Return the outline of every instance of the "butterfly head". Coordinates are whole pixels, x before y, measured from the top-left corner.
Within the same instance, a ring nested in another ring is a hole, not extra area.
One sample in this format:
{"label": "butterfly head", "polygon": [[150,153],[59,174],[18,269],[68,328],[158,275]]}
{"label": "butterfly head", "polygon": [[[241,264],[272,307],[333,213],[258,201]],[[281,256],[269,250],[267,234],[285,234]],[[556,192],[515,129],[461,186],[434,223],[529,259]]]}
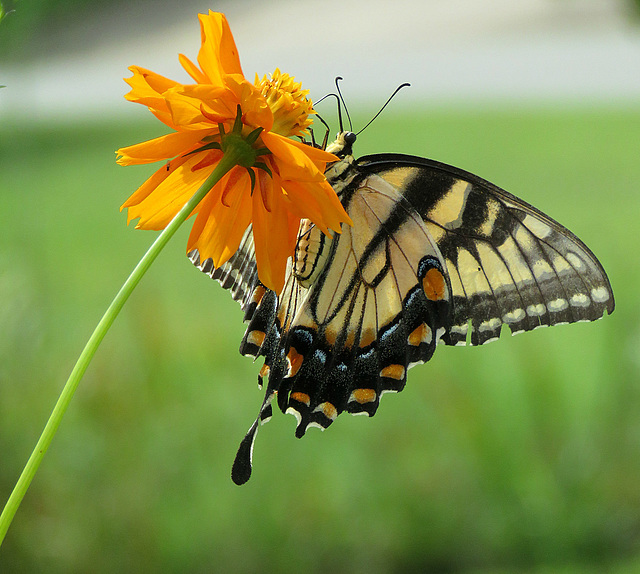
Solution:
{"label": "butterfly head", "polygon": [[357,138],[356,134],[350,131],[341,131],[337,136],[335,140],[326,147],[326,151],[327,151],[336,155],[342,159],[348,156],[351,156],[353,152],[352,148]]}

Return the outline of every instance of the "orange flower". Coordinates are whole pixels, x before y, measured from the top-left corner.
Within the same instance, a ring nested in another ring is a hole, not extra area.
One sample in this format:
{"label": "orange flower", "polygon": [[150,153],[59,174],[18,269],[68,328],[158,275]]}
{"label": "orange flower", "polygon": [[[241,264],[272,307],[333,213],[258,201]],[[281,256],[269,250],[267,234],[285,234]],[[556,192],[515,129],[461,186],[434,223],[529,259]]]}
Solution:
{"label": "orange flower", "polygon": [[127,165],[166,161],[121,207],[128,208],[128,221],[139,218],[136,228],[160,230],[164,228],[206,180],[222,157],[237,116],[241,119],[239,134],[257,150],[258,159],[251,166],[235,166],[210,190],[191,215],[197,214],[188,242],[187,251],[197,248],[203,261],[211,257],[216,268],[225,263],[236,251],[246,228],[252,224],[259,278],[265,286],[279,293],[283,287],[287,260],[293,253],[301,217],[310,219],[325,233],[340,232],[342,223],[351,221],[324,175],[326,163],[338,160],[334,155],[292,139],[305,134],[314,112],[306,91],[288,75],[278,71],[251,84],[243,75],[235,43],[225,16],[210,11],[208,15],[199,15],[202,42],[198,57],[199,67],[181,54],[179,61],[196,83],[181,84],[144,69],[132,66],[133,77],[126,80],[132,89],[125,97],[131,101],[146,105],[155,116],[173,130],[170,134],[117,150],[119,164]]}

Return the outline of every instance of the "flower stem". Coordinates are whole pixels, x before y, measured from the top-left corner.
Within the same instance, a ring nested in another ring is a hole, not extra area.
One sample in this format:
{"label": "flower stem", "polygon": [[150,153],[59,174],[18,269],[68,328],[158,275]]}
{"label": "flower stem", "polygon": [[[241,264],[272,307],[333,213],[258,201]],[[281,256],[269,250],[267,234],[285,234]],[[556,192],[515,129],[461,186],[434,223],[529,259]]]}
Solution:
{"label": "flower stem", "polygon": [[56,432],[78,386],[99,345],[132,292],[158,255],[177,230],[207,193],[229,170],[238,164],[240,158],[235,149],[229,148],[226,152],[210,176],[161,233],[145,254],[121,288],[93,332],[74,367],[60,395],[47,423],[0,516],[0,545],[41,462]]}

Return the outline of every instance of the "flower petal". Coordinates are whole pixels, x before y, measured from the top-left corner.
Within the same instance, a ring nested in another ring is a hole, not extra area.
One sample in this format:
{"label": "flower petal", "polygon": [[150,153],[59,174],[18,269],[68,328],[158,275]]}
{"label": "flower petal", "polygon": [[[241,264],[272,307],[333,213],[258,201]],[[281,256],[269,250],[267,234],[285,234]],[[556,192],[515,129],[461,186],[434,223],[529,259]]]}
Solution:
{"label": "flower petal", "polygon": [[207,150],[200,154],[201,160],[195,165],[191,168],[193,172],[210,166],[215,166],[220,160],[224,155],[222,151],[215,149]]}
{"label": "flower petal", "polygon": [[225,78],[225,83],[241,105],[243,114],[243,123],[257,127],[261,127],[268,132],[271,128],[273,124],[273,114],[261,92],[252,84],[239,75],[230,75]]}
{"label": "flower petal", "polygon": [[[223,205],[230,208],[235,203],[235,199],[238,194],[246,189],[246,182],[242,180],[248,175],[244,168],[243,169],[237,166],[230,170],[227,180],[221,187],[220,200]],[[252,192],[249,188],[248,193]]]}
{"label": "flower petal", "polygon": [[191,131],[186,131],[182,132],[175,132],[150,140],[118,149],[116,153],[118,157],[117,163],[121,165],[132,165],[150,163],[173,158],[180,154],[187,153],[196,147],[206,133]]}
{"label": "flower petal", "polygon": [[176,129],[191,130],[189,129],[201,130],[207,127],[213,128],[201,112],[200,107],[200,101],[196,100],[176,94],[172,94],[167,99],[167,104],[171,114],[172,122],[177,126]]}
{"label": "flower petal", "polygon": [[147,106],[154,115],[161,121],[173,129],[177,129],[171,119],[171,115],[163,94],[168,90],[180,84],[160,75],[140,67],[134,66],[128,68],[134,75],[130,78],[125,78],[125,81],[131,86],[132,90],[125,95],[125,99],[137,103]]}
{"label": "flower petal", "polygon": [[[269,209],[264,205],[262,193],[253,193],[253,208],[252,219],[256,260],[259,279],[268,288],[279,294],[283,289],[288,258],[294,254],[300,220],[289,211],[282,195],[265,190],[266,194],[271,196],[273,200]],[[267,174],[260,174],[261,185],[273,186],[273,181]]]}
{"label": "flower petal", "polygon": [[279,138],[290,145],[304,153],[310,160],[316,164],[325,163],[323,164],[330,163],[341,160],[339,157],[322,149],[301,142],[294,139],[287,138],[277,134],[272,134],[275,138]]}
{"label": "flower petal", "polygon": [[208,84],[209,80],[206,76],[189,58],[182,54],[179,54],[179,61],[183,67],[196,83],[203,84]]}
{"label": "flower petal", "polygon": [[209,83],[220,85],[225,74],[239,74],[243,75],[235,42],[226,18],[223,14],[210,11],[207,15],[199,14],[201,30],[201,46],[198,56],[198,62],[203,72],[209,79]]}
{"label": "flower petal", "polygon": [[[120,209],[128,208],[139,204],[155,190],[170,174],[187,161],[188,156],[180,157],[160,168],[139,187],[125,202]],[[129,212],[128,223],[133,219]]]}
{"label": "flower petal", "polygon": [[199,116],[199,120],[208,119],[202,112],[203,107],[212,115],[224,117],[226,121],[233,121],[237,113],[237,105],[242,102],[236,98],[232,91],[222,86],[218,87],[207,84],[205,85],[194,85],[182,86],[178,92],[186,101],[181,105],[189,105],[193,107],[193,114]]}
{"label": "flower petal", "polygon": [[[188,253],[197,246],[198,240],[204,229],[210,216],[214,204],[219,201],[220,191],[219,186],[214,186],[210,192],[204,197],[199,206],[198,212],[191,230],[190,233],[187,244],[187,253]],[[221,181],[222,183],[229,174],[225,174]]]}
{"label": "flower petal", "polygon": [[326,163],[321,161],[316,163],[311,159],[310,154],[315,148],[302,144],[302,148],[295,145],[295,141],[273,133],[265,132],[261,134],[262,140],[266,146],[272,153],[278,166],[281,177],[288,180],[309,181],[320,182],[325,180],[324,171]]}
{"label": "flower petal", "polygon": [[[199,250],[202,262],[210,257],[217,268],[223,264],[237,251],[244,232],[251,222],[252,214],[250,187],[251,183],[247,171],[242,169],[243,175],[235,188],[237,192],[227,197],[230,202],[229,206],[222,204],[217,193],[216,201],[211,203],[210,210],[205,223],[199,225],[200,232],[192,234],[189,239],[189,249],[195,248]],[[226,180],[223,177],[222,183]],[[232,172],[228,174],[229,178]]]}
{"label": "flower petal", "polygon": [[330,235],[329,229],[341,233],[341,226],[342,222],[352,225],[352,221],[344,209],[333,189],[328,182],[320,183],[311,183],[292,180],[282,180],[282,186],[291,204],[290,209],[301,217],[309,219],[319,227],[325,234]]}
{"label": "flower petal", "polygon": [[[147,182],[123,205],[128,208],[128,222],[139,217],[140,219],[135,228],[159,230],[164,228],[204,182],[211,170],[199,170],[194,172],[191,168],[202,159],[202,154],[194,154],[187,157],[185,161],[174,169],[170,169],[169,175],[165,178],[149,193],[147,189],[141,190],[146,186]],[[154,177],[160,177],[157,172],[148,180],[150,188],[155,182]],[[134,205],[133,198],[142,196],[146,192],[146,196]],[[178,158],[177,162],[185,158]]]}
{"label": "flower petal", "polygon": [[128,68],[134,75],[130,78],[125,78],[125,82],[131,86],[131,91],[125,95],[125,99],[152,107],[157,103],[160,107],[164,102],[162,94],[169,89],[179,85],[178,83],[149,70],[136,66],[131,66]]}

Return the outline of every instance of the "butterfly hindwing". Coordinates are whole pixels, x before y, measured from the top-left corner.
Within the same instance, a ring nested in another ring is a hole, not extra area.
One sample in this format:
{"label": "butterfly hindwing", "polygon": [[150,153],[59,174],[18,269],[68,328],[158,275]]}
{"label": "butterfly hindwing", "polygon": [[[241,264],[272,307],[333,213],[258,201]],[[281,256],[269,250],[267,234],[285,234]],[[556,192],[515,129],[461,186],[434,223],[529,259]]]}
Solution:
{"label": "butterfly hindwing", "polygon": [[[277,391],[279,408],[295,415],[299,422],[296,434],[301,437],[308,426],[327,427],[343,411],[373,415],[384,392],[403,390],[409,366],[428,360],[434,352],[438,338],[444,334],[448,325],[450,289],[441,256],[422,219],[393,186],[373,175],[354,185],[352,181],[344,190],[342,201],[354,224],[326,241],[315,226],[303,223],[296,257],[276,310],[261,303],[250,322],[245,339],[266,341],[262,347],[245,345],[241,348],[253,356],[264,355],[269,375],[267,395]],[[270,334],[278,334],[279,345],[269,345]]]}

